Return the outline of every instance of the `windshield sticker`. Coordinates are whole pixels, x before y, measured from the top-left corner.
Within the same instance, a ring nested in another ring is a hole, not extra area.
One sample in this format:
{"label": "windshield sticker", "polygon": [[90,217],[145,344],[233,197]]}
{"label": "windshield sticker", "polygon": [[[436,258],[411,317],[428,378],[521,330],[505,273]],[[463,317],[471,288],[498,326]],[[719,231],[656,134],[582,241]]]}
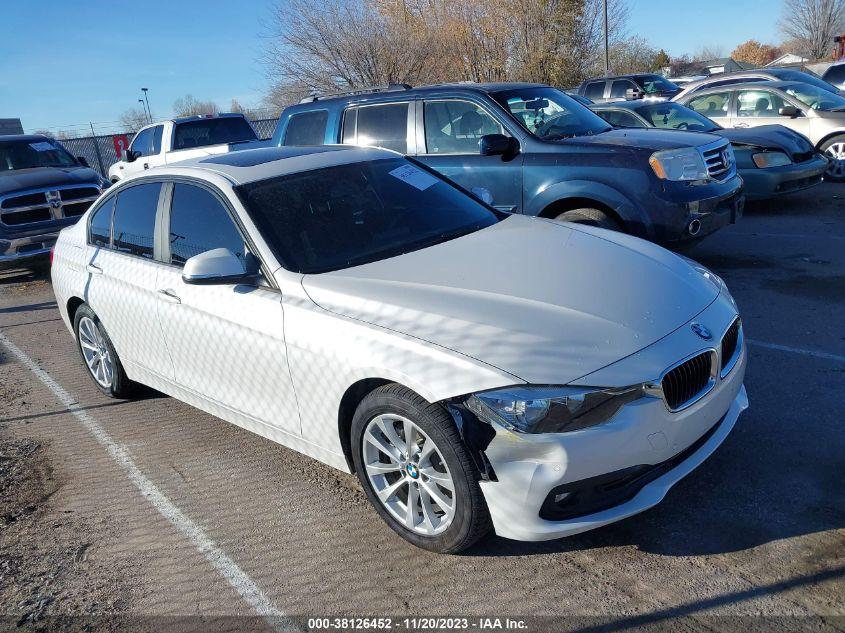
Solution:
{"label": "windshield sticker", "polygon": [[46,142],[42,142],[30,143],[30,147],[36,151],[41,152],[53,151],[56,149],[51,143],[44,141]]}
{"label": "windshield sticker", "polygon": [[392,176],[422,191],[440,182],[437,178],[409,164],[407,164],[388,172]]}

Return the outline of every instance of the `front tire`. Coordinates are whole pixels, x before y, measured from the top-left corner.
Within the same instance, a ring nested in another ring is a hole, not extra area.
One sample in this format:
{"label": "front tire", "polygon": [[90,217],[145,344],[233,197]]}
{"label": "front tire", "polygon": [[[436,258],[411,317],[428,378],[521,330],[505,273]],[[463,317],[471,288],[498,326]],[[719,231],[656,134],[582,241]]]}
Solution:
{"label": "front tire", "polygon": [[583,224],[616,231],[622,231],[622,228],[616,220],[607,213],[601,210],[592,208],[580,208],[567,211],[557,216],[557,220]]}
{"label": "front tire", "polygon": [[845,182],[845,135],[838,135],[824,142],[819,148],[830,161],[824,175],[825,180],[832,182]]}
{"label": "front tire", "polygon": [[398,534],[416,546],[439,553],[457,553],[469,547],[490,531],[491,524],[488,510],[478,483],[479,475],[462,441],[452,418],[441,405],[429,403],[411,390],[396,384],[389,384],[374,390],[358,406],[353,419],[351,433],[354,465],[359,479],[370,501],[384,521]]}
{"label": "front tire", "polygon": [[99,318],[87,304],[83,304],[77,310],[74,317],[74,330],[77,342],[77,346],[90,376],[99,390],[107,396],[115,398],[128,398],[135,390],[138,385],[127,378],[119,357],[112,344]]}

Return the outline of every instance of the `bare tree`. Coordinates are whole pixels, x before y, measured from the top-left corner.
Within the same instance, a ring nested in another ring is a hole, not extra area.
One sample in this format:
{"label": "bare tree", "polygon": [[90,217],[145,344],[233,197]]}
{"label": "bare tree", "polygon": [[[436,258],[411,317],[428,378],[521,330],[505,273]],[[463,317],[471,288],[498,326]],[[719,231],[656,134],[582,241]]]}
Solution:
{"label": "bare tree", "polygon": [[134,132],[146,125],[150,122],[145,110],[141,108],[132,108],[125,111],[120,115],[119,120],[126,131]]}
{"label": "bare tree", "polygon": [[829,55],[834,45],[833,37],[841,33],[845,27],[845,0],[784,0],[779,25],[782,32],[787,38],[794,40],[812,59],[822,59]]}
{"label": "bare tree", "polygon": [[219,111],[217,104],[212,101],[200,101],[188,93],[187,95],[174,101],[173,106],[174,115],[178,117],[186,116],[190,116],[202,114],[217,114]]}

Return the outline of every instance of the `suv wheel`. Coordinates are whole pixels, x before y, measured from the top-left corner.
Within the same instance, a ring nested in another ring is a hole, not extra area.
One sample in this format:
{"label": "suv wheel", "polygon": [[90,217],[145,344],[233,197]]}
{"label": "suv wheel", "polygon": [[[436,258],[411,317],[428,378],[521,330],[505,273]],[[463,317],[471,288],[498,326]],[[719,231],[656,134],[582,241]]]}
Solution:
{"label": "suv wheel", "polygon": [[412,391],[399,385],[391,384],[378,388],[367,396],[357,408],[352,425],[353,458],[358,477],[370,501],[383,519],[394,531],[413,544],[428,550],[444,553],[455,553],[468,548],[489,531],[491,525],[488,511],[478,483],[478,474],[461,440],[452,418],[442,406],[429,403]]}
{"label": "suv wheel", "polygon": [[137,384],[128,379],[118,356],[98,317],[86,303],[77,308],[74,319],[74,331],[76,335],[77,345],[90,376],[99,390],[110,397],[119,398],[129,397]]}
{"label": "suv wheel", "polygon": [[833,182],[845,182],[845,135],[838,135],[826,141],[821,145],[820,149],[829,160],[829,163],[824,176],[825,180]]}
{"label": "suv wheel", "polygon": [[557,220],[583,224],[622,232],[622,228],[617,221],[605,212],[594,208],[580,208],[564,212],[557,216]]}

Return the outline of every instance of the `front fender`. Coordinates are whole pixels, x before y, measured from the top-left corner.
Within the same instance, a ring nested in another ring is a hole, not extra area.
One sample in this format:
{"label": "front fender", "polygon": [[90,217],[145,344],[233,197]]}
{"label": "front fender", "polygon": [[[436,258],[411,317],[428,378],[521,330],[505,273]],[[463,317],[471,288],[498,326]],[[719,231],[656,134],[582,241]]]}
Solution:
{"label": "front fender", "polygon": [[556,183],[547,187],[537,194],[526,204],[525,211],[527,215],[539,215],[551,204],[572,199],[588,199],[614,210],[623,222],[627,230],[634,235],[652,237],[653,232],[652,224],[644,211],[638,207],[622,192],[606,184],[585,180],[570,180]]}

